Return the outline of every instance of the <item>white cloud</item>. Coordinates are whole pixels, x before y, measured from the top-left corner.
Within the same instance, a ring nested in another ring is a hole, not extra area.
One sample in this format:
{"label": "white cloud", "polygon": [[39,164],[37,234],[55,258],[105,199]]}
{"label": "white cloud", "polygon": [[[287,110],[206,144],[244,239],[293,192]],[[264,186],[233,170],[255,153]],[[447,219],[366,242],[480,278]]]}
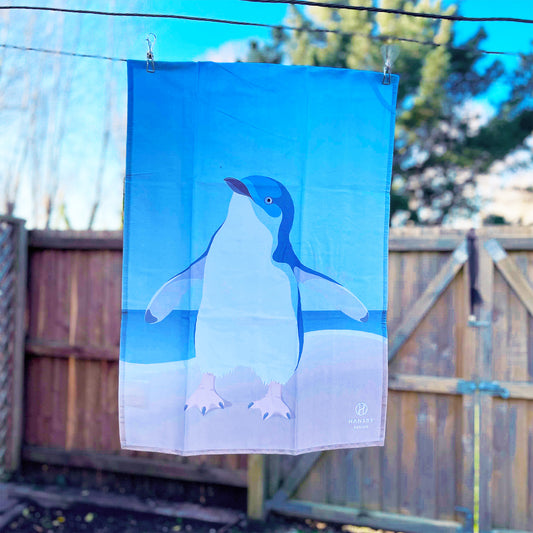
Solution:
{"label": "white cloud", "polygon": [[488,122],[495,114],[495,108],[487,101],[470,99],[461,104],[458,109],[458,113],[461,118],[468,120],[468,133],[475,136],[481,127],[485,126]]}
{"label": "white cloud", "polygon": [[530,190],[533,183],[533,169],[526,169],[526,170],[515,172],[508,172],[501,175],[493,174],[480,177],[478,181],[478,191],[483,200],[483,205],[481,211],[481,218],[490,213],[504,216],[509,222],[529,225],[533,224],[533,191]]}
{"label": "white cloud", "polygon": [[244,60],[247,56],[249,45],[249,40],[247,39],[241,40],[229,41],[216,48],[212,48],[207,50],[202,54],[196,58],[196,61],[210,61],[224,63],[234,62],[240,59]]}

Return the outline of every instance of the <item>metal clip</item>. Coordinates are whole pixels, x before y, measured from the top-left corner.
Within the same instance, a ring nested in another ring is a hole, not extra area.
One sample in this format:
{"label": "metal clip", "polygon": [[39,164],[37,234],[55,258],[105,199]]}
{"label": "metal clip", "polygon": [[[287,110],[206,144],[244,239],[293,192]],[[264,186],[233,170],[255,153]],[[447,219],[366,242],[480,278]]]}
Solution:
{"label": "metal clip", "polygon": [[384,61],[383,77],[382,82],[383,85],[391,85],[391,80],[392,66],[395,60],[399,54],[399,50],[398,46],[394,45],[387,44],[382,46],[381,50]]}
{"label": "metal clip", "polygon": [[[152,33],[149,33],[146,39],[148,47],[147,53],[146,66],[146,71],[150,73],[155,73],[155,67],[154,56],[152,48],[155,43],[156,39],[156,35]],[[153,40],[150,39],[150,36],[153,36]]]}

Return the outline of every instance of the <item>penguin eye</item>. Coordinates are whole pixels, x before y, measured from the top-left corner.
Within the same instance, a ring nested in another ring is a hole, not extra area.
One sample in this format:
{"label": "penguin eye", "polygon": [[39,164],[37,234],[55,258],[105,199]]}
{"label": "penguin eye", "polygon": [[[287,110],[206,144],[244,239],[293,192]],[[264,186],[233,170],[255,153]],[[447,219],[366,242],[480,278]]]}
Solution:
{"label": "penguin eye", "polygon": [[268,204],[272,204],[273,201],[271,197],[266,197],[265,199],[265,203]]}

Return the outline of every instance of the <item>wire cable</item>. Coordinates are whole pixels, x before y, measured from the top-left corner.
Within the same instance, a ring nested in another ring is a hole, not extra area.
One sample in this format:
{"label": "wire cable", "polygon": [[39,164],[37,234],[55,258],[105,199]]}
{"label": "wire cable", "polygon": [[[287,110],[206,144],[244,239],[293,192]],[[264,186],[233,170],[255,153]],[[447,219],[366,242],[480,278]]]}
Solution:
{"label": "wire cable", "polygon": [[[347,32],[336,29],[326,28],[314,28],[303,26],[276,25],[265,23],[184,15],[147,13],[112,12],[89,10],[80,10],[61,8],[24,6],[0,6],[0,11],[10,9],[33,10],[49,12],[58,12],[123,17],[142,17],[172,19],[249,26],[290,31],[323,34],[334,34],[347,37],[361,37],[382,42],[396,41],[436,47],[444,47],[450,50],[459,50],[490,55],[501,55],[519,57],[525,55],[519,52],[507,52],[436,43],[432,41],[426,41],[409,38],[383,34],[379,35],[366,34],[361,32]],[[18,46],[0,42],[0,47],[61,55],[117,61],[127,61],[126,59],[56,50]],[[246,1],[269,2],[281,3],[281,0],[246,0]],[[308,0],[291,0],[294,3]]]}
{"label": "wire cable", "polygon": [[31,51],[57,55],[69,56],[85,58],[89,58],[106,60],[120,62],[125,62],[128,60],[121,58],[111,57],[99,55],[91,54],[85,54],[66,51],[58,50],[54,50],[39,48],[29,47],[25,47],[14,45],[0,43],[0,48],[13,49],[23,51]]}
{"label": "wire cable", "polygon": [[0,10],[22,10],[33,11],[56,12],[74,14],[80,14],[117,17],[136,18],[146,18],[173,19],[194,21],[220,23],[236,25],[272,28],[276,26],[274,25],[263,23],[204,17],[184,15],[156,13],[120,12],[114,12],[93,10],[75,9],[37,6],[25,6],[19,5],[17,6],[0,6]]}
{"label": "wire cable", "polygon": [[509,17],[468,17],[457,15],[436,14],[419,12],[407,11],[396,9],[359,6],[311,0],[243,0],[248,2],[261,3],[286,4],[328,8],[333,9],[340,9],[371,12],[374,13],[384,13],[402,15],[421,18],[468,22],[511,22],[533,24],[533,19],[528,19]]}
{"label": "wire cable", "polygon": [[[509,17],[467,17],[459,15],[448,15],[409,11],[387,8],[369,7],[310,0],[243,0],[248,2],[298,5],[371,12],[403,15],[413,17],[466,22],[511,22],[533,24],[533,19],[529,19]],[[239,25],[269,27],[269,24],[192,16],[171,14],[155,13],[123,12],[112,12],[96,10],[74,9],[39,6],[16,5],[14,6],[0,6],[0,10],[27,10],[97,15],[103,16],[126,17],[174,19],[215,22],[220,22]]]}

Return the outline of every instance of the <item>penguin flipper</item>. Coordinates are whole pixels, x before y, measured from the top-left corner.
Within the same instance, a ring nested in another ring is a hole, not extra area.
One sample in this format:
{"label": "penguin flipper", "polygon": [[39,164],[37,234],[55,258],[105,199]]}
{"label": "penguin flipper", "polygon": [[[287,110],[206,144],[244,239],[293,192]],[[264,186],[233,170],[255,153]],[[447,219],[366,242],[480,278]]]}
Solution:
{"label": "penguin flipper", "polygon": [[368,319],[368,310],[360,300],[347,289],[332,279],[304,267],[305,270],[297,266],[294,269],[295,276],[298,282],[302,305],[302,310],[306,311],[327,310],[334,310],[342,312],[351,318],[365,323]]}
{"label": "penguin flipper", "polygon": [[145,321],[149,323],[154,323],[162,321],[172,310],[178,306],[182,298],[189,290],[191,286],[191,281],[197,279],[203,279],[206,255],[206,253],[186,269],[175,276],[162,285],[152,298],[146,309],[145,316]]}

